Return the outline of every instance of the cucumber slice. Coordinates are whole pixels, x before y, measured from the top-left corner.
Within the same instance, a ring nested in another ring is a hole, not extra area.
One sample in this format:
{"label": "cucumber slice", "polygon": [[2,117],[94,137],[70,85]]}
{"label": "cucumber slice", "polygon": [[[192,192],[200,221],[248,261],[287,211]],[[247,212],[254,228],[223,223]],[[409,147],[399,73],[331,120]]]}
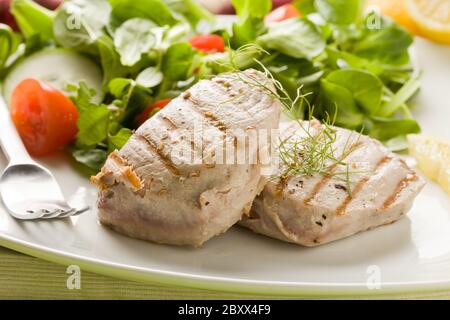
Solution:
{"label": "cucumber slice", "polygon": [[13,91],[20,82],[27,78],[34,78],[54,87],[68,94],[67,89],[67,84],[73,84],[77,85],[80,81],[85,81],[89,87],[95,90],[97,94],[95,98],[97,104],[103,100],[102,83],[102,71],[95,63],[86,57],[75,52],[65,49],[47,49],[31,55],[17,64],[5,78],[3,86],[3,95],[8,105],[10,105],[11,96]]}

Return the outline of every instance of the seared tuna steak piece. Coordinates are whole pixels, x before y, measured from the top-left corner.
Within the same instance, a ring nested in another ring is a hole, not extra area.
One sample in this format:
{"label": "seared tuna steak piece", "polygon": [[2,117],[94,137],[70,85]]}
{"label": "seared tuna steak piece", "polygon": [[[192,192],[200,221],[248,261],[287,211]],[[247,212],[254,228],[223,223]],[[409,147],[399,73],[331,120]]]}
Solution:
{"label": "seared tuna steak piece", "polygon": [[[390,152],[378,141],[345,129],[331,127],[336,135],[332,142],[337,161],[329,167],[327,174],[287,174],[286,162],[280,161],[277,178],[272,179],[254,202],[250,215],[241,222],[242,225],[258,233],[289,242],[310,247],[319,245],[347,237],[366,230],[395,222],[409,211],[415,198],[424,186],[424,181],[398,156]],[[291,122],[281,128],[281,141],[292,144],[302,140],[309,134],[316,135],[323,130],[323,125],[314,120],[310,122]]]}
{"label": "seared tuna steak piece", "polygon": [[[254,70],[248,70],[242,73],[228,74],[209,80],[201,81],[172,102],[164,109],[141,126],[122,149],[111,154],[102,170],[93,180],[99,186],[99,219],[102,224],[131,237],[167,244],[200,246],[209,239],[226,231],[240,220],[243,214],[248,213],[255,198],[265,185],[267,177],[262,174],[264,166],[259,153],[268,148],[268,136],[252,144],[245,143],[247,157],[239,164],[229,153],[243,147],[236,138],[242,134],[263,131],[270,135],[271,130],[278,128],[281,109],[281,103],[272,96],[267,88],[273,88],[272,82],[263,74]],[[216,153],[226,148],[227,161],[217,160]],[[269,158],[271,153],[265,150]]]}

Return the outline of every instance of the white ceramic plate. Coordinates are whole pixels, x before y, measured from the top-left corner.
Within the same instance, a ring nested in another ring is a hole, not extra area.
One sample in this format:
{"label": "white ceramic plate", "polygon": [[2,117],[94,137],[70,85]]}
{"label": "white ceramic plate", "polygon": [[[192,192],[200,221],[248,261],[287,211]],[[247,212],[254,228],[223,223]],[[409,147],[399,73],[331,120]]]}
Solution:
{"label": "white ceramic plate", "polygon": [[[450,198],[433,183],[429,183],[417,199],[408,217],[392,225],[375,229],[335,243],[312,249],[303,248],[262,237],[240,228],[236,227],[226,234],[210,241],[201,249],[180,248],[153,244],[126,238],[98,224],[95,211],[63,221],[20,222],[13,219],[0,206],[0,245],[51,261],[64,264],[78,264],[85,270],[133,280],[228,291],[280,295],[322,295],[377,294],[434,291],[450,288]],[[415,113],[423,127],[424,132],[450,138],[450,58],[450,48],[436,45],[419,39],[416,44],[418,60],[424,71],[422,90],[416,101],[417,107]],[[68,160],[63,158],[53,158],[44,162],[56,175],[68,197],[78,191],[85,195],[95,208],[95,189],[88,180],[72,169]],[[370,290],[369,287],[377,287],[377,279],[381,280],[380,289]],[[6,162],[0,159],[0,169]]]}

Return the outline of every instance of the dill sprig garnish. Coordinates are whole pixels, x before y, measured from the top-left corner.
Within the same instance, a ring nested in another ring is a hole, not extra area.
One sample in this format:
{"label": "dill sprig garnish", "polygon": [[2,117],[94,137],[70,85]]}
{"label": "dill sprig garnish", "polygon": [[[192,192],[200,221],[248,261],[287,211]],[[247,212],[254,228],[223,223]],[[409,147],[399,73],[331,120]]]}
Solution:
{"label": "dill sprig garnish", "polygon": [[[303,93],[302,86],[298,87],[294,100],[290,95],[267,67],[259,59],[253,58],[254,63],[258,66],[274,86],[264,83],[251,75],[241,76],[238,62],[246,56],[265,54],[270,55],[270,53],[256,45],[249,44],[234,51],[229,49],[229,62],[220,64],[231,73],[224,75],[233,80],[240,81],[248,85],[262,90],[282,104],[286,115],[297,122],[298,126],[305,134],[301,137],[295,133],[287,137],[279,138],[277,153],[282,165],[279,174],[276,179],[284,180],[292,176],[304,176],[323,175],[336,178],[345,181],[348,194],[352,198],[351,175],[355,173],[362,173],[349,170],[351,165],[344,160],[353,152],[354,148],[359,142],[359,133],[356,141],[351,142],[353,133],[349,134],[342,151],[338,154],[336,145],[337,137],[337,132],[334,126],[337,113],[337,109],[332,119],[327,113],[325,121],[319,121],[313,117],[314,110],[307,98],[311,93]],[[308,122],[297,118],[298,110],[303,110],[306,106],[308,110]],[[319,129],[312,131],[311,126],[312,120],[320,123]],[[337,166],[345,166],[345,171],[336,171]]]}

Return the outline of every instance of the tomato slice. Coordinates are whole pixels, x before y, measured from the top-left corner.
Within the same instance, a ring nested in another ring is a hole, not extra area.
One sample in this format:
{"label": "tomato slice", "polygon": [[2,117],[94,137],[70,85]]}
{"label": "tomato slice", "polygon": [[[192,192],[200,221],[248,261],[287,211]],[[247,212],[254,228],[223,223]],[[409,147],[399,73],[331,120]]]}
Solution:
{"label": "tomato slice", "polygon": [[296,7],[291,4],[286,4],[274,10],[266,16],[265,21],[267,23],[271,23],[280,22],[284,20],[291,19],[289,18],[301,17],[301,15],[299,11]]}
{"label": "tomato slice", "polygon": [[77,122],[79,115],[76,107],[71,100],[58,90],[34,79],[26,79],[19,83],[13,92],[11,103],[11,113],[12,119],[29,153],[34,156],[44,156],[52,153],[60,149],[70,143],[75,137],[78,131]]}
{"label": "tomato slice", "polygon": [[188,41],[192,47],[206,53],[211,53],[224,52],[225,50],[225,46],[224,41],[222,37],[218,35],[199,35],[191,38]]}
{"label": "tomato slice", "polygon": [[163,99],[157,101],[152,104],[143,112],[137,117],[136,122],[139,126],[140,126],[146,122],[154,112],[161,110],[169,104],[172,100],[173,99]]}

